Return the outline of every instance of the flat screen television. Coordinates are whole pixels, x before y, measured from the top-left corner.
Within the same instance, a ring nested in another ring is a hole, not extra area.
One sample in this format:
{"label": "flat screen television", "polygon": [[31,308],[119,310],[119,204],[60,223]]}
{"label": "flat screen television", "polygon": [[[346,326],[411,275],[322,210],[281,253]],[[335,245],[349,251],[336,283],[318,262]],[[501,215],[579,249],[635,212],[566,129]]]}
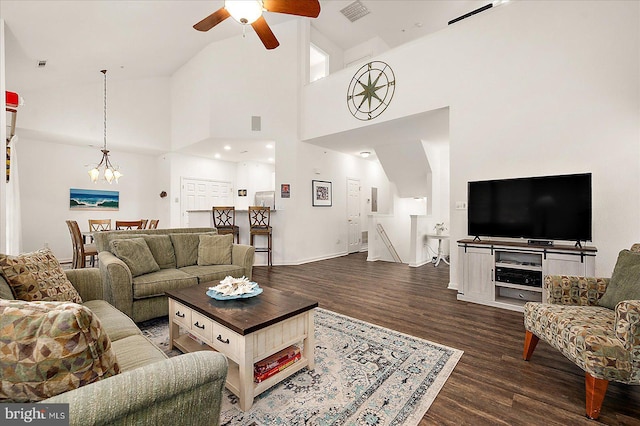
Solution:
{"label": "flat screen television", "polygon": [[476,237],[501,237],[524,238],[546,241],[560,240],[577,241],[592,241],[592,180],[591,173],[480,181],[468,182],[468,235]]}

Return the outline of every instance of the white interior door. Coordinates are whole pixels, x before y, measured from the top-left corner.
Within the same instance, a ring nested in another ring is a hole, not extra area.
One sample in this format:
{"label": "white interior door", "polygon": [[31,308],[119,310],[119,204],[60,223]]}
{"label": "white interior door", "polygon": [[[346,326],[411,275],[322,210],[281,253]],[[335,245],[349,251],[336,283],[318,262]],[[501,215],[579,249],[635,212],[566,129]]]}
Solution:
{"label": "white interior door", "polygon": [[360,181],[356,179],[349,179],[347,181],[347,208],[348,218],[347,216],[348,224],[348,253],[358,252],[361,247],[360,211]]}
{"label": "white interior door", "polygon": [[232,186],[231,182],[205,180],[204,179],[182,178],[181,193],[181,224],[185,227],[189,227],[189,216],[187,212],[191,210],[210,210],[214,205],[227,206],[233,205]]}

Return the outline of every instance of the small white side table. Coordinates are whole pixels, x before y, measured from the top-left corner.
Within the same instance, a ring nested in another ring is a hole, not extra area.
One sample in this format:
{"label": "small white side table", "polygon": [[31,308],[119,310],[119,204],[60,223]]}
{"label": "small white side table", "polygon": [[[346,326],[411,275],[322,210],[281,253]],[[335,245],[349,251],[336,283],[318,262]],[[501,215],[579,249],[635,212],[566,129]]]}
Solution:
{"label": "small white side table", "polygon": [[427,238],[433,238],[438,239],[438,250],[436,259],[434,263],[434,267],[437,267],[441,261],[445,262],[448,266],[450,264],[449,263],[446,259],[442,250],[442,242],[443,240],[447,240],[449,239],[449,235],[441,234],[426,234]]}

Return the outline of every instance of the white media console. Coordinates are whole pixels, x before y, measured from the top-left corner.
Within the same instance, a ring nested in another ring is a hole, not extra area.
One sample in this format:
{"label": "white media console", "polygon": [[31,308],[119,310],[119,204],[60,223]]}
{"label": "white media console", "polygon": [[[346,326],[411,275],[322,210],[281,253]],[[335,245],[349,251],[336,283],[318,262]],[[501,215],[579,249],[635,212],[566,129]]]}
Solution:
{"label": "white media console", "polygon": [[577,247],[565,245],[538,246],[520,242],[463,239],[458,241],[459,259],[459,277],[461,277],[461,285],[457,299],[521,312],[526,301],[544,301],[545,297],[542,290],[545,275],[565,275],[594,276],[596,248],[591,246]]}

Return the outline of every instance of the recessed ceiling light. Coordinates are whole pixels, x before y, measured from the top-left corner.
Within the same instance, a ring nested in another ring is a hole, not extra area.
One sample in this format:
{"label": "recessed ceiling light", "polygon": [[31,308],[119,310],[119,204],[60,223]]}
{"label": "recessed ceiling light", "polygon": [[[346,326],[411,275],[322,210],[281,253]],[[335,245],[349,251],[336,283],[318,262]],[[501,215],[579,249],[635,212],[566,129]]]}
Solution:
{"label": "recessed ceiling light", "polygon": [[363,151],[359,153],[362,158],[368,158],[371,154],[371,152],[367,151]]}
{"label": "recessed ceiling light", "polygon": [[218,153],[217,153],[213,156],[217,159],[221,158],[221,155]]}
{"label": "recessed ceiling light", "polygon": [[269,157],[268,160],[269,162],[273,162],[275,160],[271,157]]}
{"label": "recessed ceiling light", "polygon": [[272,144],[268,144],[267,143],[266,148],[271,149],[273,148],[273,145]]}
{"label": "recessed ceiling light", "polygon": [[226,146],[225,144],[224,149],[228,151],[229,150],[231,150],[231,146],[227,145]]}

